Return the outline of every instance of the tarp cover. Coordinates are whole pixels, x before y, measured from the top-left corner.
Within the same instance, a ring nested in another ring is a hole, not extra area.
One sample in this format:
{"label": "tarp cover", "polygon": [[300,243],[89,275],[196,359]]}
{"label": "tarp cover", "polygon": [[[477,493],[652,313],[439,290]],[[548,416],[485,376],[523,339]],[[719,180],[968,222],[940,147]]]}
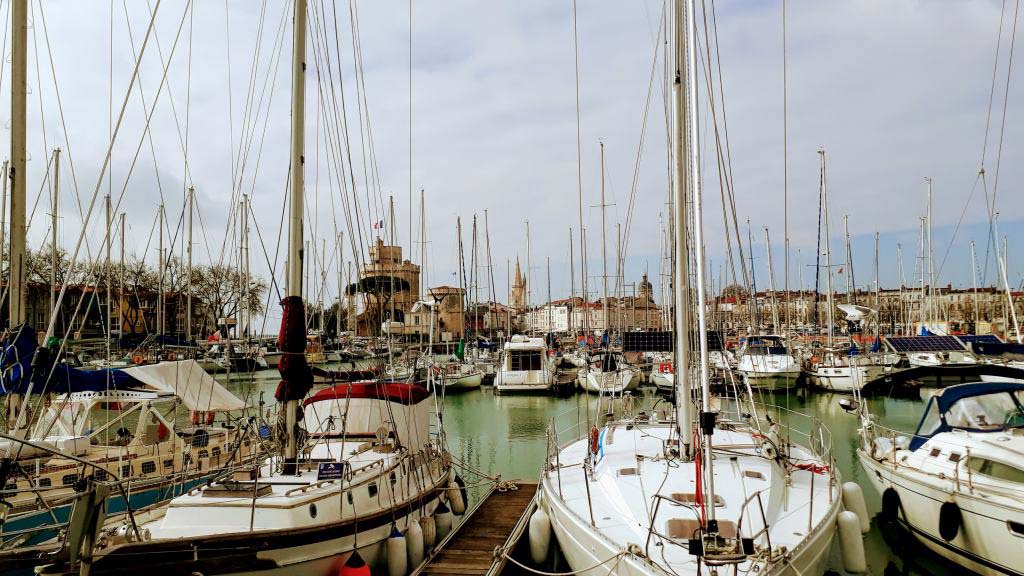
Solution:
{"label": "tarp cover", "polygon": [[186,360],[125,368],[120,370],[146,386],[155,390],[173,393],[179,397],[188,409],[200,411],[227,411],[244,409],[246,404],[222,386],[194,360]]}
{"label": "tarp cover", "polygon": [[306,359],[305,353],[307,336],[305,322],[304,304],[301,296],[289,296],[282,300],[283,312],[282,321],[278,341],[278,348],[283,354],[278,365],[281,378],[274,397],[282,403],[292,400],[300,400],[309,392],[313,384],[313,375]]}

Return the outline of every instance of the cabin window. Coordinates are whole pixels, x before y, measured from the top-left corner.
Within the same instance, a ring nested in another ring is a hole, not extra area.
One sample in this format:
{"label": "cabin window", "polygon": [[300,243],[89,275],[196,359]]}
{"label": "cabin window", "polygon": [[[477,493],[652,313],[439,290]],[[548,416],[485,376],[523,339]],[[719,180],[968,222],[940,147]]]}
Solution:
{"label": "cabin window", "polygon": [[994,478],[1006,481],[1024,484],[1024,470],[1001,462],[972,456],[968,458],[968,466],[973,472]]}
{"label": "cabin window", "polygon": [[121,476],[123,477],[127,477],[131,475],[132,473],[132,469],[130,464],[125,465],[121,466]]}
{"label": "cabin window", "polygon": [[222,452],[220,448],[218,447],[214,447],[211,452],[214,458],[215,457],[216,458],[221,456]]}
{"label": "cabin window", "polygon": [[69,486],[75,484],[78,480],[78,474],[70,474],[62,476],[62,485]]}
{"label": "cabin window", "polygon": [[202,459],[204,458],[208,458],[209,457],[209,453],[208,451],[204,449],[205,450],[200,450],[198,454],[198,457]]}
{"label": "cabin window", "polygon": [[17,486],[18,487],[16,482],[12,482],[7,484],[4,488],[5,490],[12,491],[17,490]]}
{"label": "cabin window", "polygon": [[542,363],[540,351],[509,351],[509,371],[518,371],[541,370]]}
{"label": "cabin window", "polygon": [[141,470],[143,474],[153,474],[156,470],[156,463],[153,461],[146,461],[141,464]]}
{"label": "cabin window", "polygon": [[948,458],[950,462],[954,462],[955,463],[959,462],[961,458],[960,454],[955,452],[951,452]]}
{"label": "cabin window", "polygon": [[368,494],[370,498],[375,497],[378,493],[378,488],[376,483],[370,483],[368,486]]}
{"label": "cabin window", "polygon": [[173,458],[171,458],[163,460],[163,466],[166,468],[173,468],[174,461]]}
{"label": "cabin window", "polygon": [[105,481],[108,475],[106,470],[98,469],[93,475],[95,480],[100,481]]}
{"label": "cabin window", "polygon": [[52,482],[50,478],[46,477],[42,477],[44,478],[39,478],[37,482],[37,487],[44,488],[52,486]]}
{"label": "cabin window", "polygon": [[924,436],[929,436],[935,433],[939,428],[941,424],[939,409],[937,403],[934,401],[929,402],[927,411],[918,429],[917,435]]}
{"label": "cabin window", "polygon": [[941,449],[939,448],[932,448],[930,452],[930,456],[932,457],[936,457],[940,455],[941,453]]}
{"label": "cabin window", "polygon": [[1024,537],[1024,524],[1010,520],[1007,520],[1007,527],[1010,532],[1015,535]]}

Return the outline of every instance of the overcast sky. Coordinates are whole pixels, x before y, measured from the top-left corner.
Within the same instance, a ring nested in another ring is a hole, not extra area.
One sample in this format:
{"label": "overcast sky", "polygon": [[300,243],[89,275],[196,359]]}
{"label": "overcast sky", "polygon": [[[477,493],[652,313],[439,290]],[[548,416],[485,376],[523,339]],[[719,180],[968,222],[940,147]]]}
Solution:
{"label": "overcast sky", "polygon": [[[419,190],[425,190],[430,285],[455,284],[455,216],[461,214],[467,253],[472,216],[487,210],[498,300],[506,300],[506,263],[527,262],[525,220],[530,220],[533,300],[546,299],[545,259],[550,256],[555,297],[568,294],[569,227],[574,228],[579,263],[574,57],[571,0],[522,0],[509,3],[429,0],[412,4],[411,73],[409,2],[382,0],[357,4],[364,90],[357,95],[349,3],[314,4],[315,18],[328,31],[334,85],[315,61],[311,31],[307,85],[306,188],[310,231],[333,246],[335,230],[348,231],[327,140],[340,126],[331,120],[343,85],[355,182],[360,200],[365,243],[370,220],[391,219],[375,209],[366,214],[366,183],[360,113],[369,121],[380,191],[395,198],[397,236],[408,251],[411,215],[419,238]],[[184,187],[195,185],[204,226],[196,232],[196,260],[221,260],[235,173],[253,202],[252,267],[269,278],[268,260],[284,267],[279,230],[288,171],[291,31],[289,6],[279,0],[197,4],[187,13],[185,0],[162,0],[140,69],[113,148],[109,178],[98,181],[102,164],[150,18],[145,2],[108,2],[57,0],[34,3],[29,42],[29,205],[42,187],[49,149],[63,147],[60,241],[72,250],[82,228],[74,189],[86,209],[95,190],[121,197],[129,225],[127,251],[156,259],[153,225],[162,194],[179,254]],[[898,282],[897,243],[903,243],[905,279],[913,284],[920,215],[925,213],[926,176],[933,178],[936,265],[942,284],[971,285],[969,241],[977,241],[979,266],[994,281],[984,192],[978,183],[1002,4],[1000,0],[866,2],[790,0],[788,10],[788,76],[790,285],[812,284],[818,209],[818,147],[828,150],[834,256],[842,259],[842,215],[848,215],[858,286],[872,282],[873,234],[880,232],[882,284]],[[658,1],[578,0],[583,201],[592,291],[598,290],[601,271],[598,140],[605,145],[608,255],[615,253],[616,223],[625,222],[662,8]],[[771,228],[777,288],[783,287],[783,41],[781,2],[718,1],[715,9],[738,217],[750,221],[758,286],[768,284],[763,227]],[[1004,127],[998,188],[999,234],[1009,236],[1010,283],[1021,284],[1024,240],[1024,115],[1021,79],[1010,77],[1005,124],[1002,120],[1012,3],[1007,4],[985,168],[988,194],[993,194],[1000,129]],[[666,133],[659,61],[639,166],[633,223],[628,236],[627,282],[634,282],[646,268],[656,277],[661,257],[660,224],[667,190]],[[705,219],[712,277],[719,278],[724,249],[715,155],[705,146]],[[30,227],[32,245],[39,246],[49,227],[45,197]],[[87,236],[93,255],[104,233],[100,199]],[[1,79],[4,128],[9,128],[9,52]],[[328,298],[336,294],[337,257],[330,259]],[[336,100],[321,107],[319,92],[335,90]],[[143,139],[145,118],[153,109],[150,136]],[[245,114],[251,83],[255,113]],[[412,118],[410,207],[410,105]]]}

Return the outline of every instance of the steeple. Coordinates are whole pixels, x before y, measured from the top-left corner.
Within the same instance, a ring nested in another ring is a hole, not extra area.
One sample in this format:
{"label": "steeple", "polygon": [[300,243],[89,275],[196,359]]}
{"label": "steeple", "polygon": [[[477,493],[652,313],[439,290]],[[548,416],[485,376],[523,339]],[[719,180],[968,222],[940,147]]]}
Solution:
{"label": "steeple", "polygon": [[526,307],[526,281],[525,277],[522,273],[518,257],[517,257],[511,290],[509,307],[518,310],[524,310]]}

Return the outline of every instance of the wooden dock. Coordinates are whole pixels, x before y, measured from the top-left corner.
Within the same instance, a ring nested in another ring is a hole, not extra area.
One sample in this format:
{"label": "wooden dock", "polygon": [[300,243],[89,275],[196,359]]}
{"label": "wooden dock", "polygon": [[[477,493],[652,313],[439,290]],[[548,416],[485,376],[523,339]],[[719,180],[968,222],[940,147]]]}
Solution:
{"label": "wooden dock", "polygon": [[468,512],[463,520],[435,549],[412,575],[444,575],[457,576],[499,574],[505,563],[505,558],[494,558],[494,549],[499,546],[513,546],[523,534],[532,511],[537,482],[516,482],[517,490],[498,491],[497,487],[493,488]]}

